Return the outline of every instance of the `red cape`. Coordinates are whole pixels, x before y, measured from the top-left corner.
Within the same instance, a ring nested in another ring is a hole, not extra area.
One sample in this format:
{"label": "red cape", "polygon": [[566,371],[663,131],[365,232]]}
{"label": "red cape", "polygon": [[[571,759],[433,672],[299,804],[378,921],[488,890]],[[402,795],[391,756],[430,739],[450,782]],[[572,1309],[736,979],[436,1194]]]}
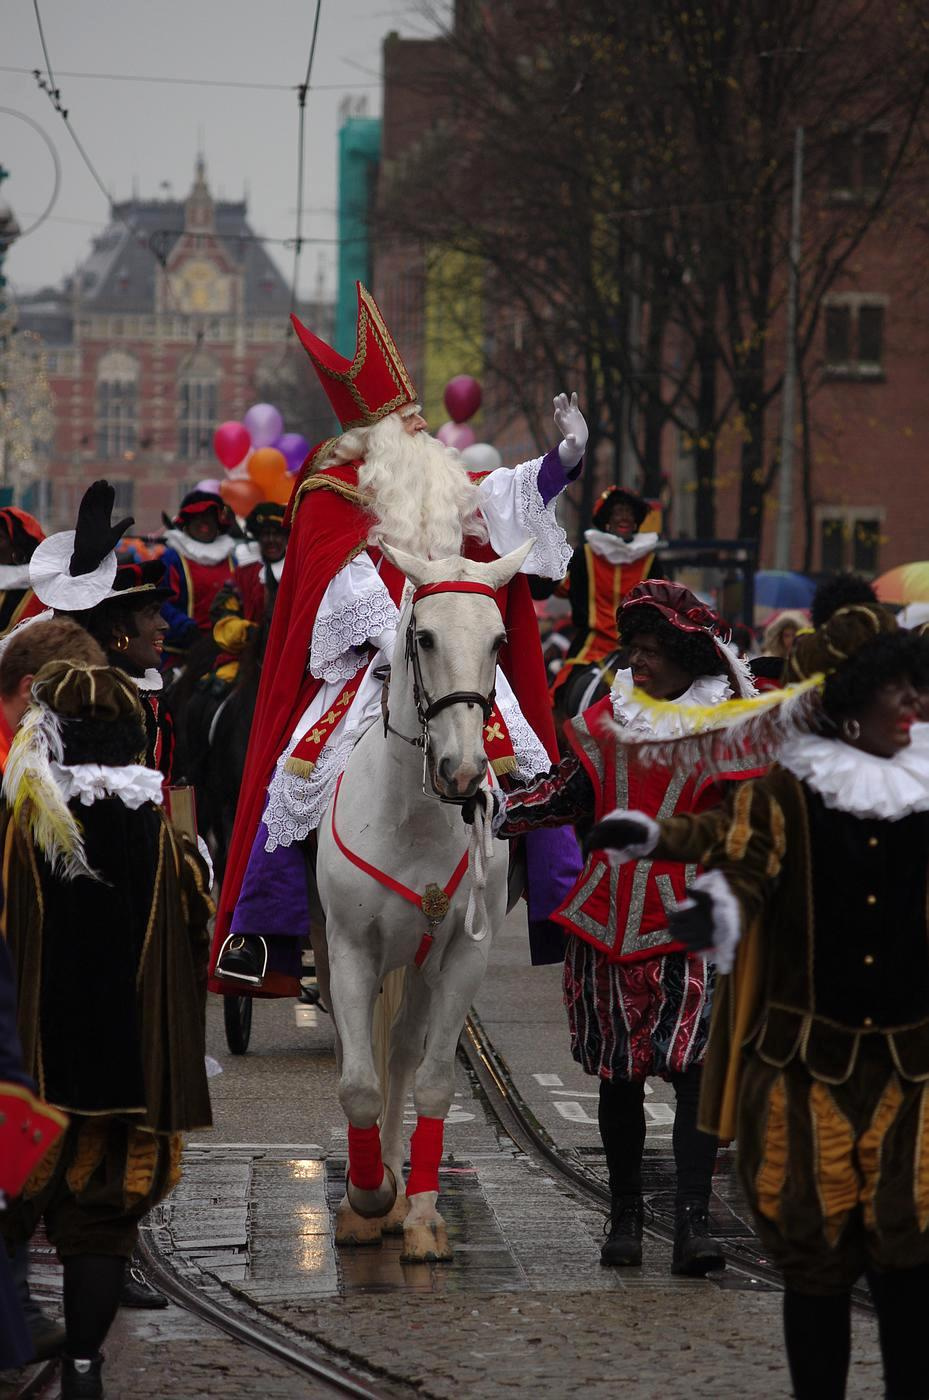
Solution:
{"label": "red cape", "polygon": [[[319,449],[308,461],[293,495],[291,534],[273,616],[216,921],[210,965],[212,991],[223,993],[235,988],[212,976],[219,950],[228,935],[252,846],[266,805],[267,788],[275,766],[298,721],[322,683],[306,673],[313,625],[328,583],[357,554],[365,549],[373,518],[363,507],[357,485],[358,462],[313,472],[312,466],[322,453]],[[526,575],[519,574],[496,597],[509,637],[500,662],[524,713],[554,763],[559,758],[536,619]],[[402,590],[403,577],[384,560],[380,573],[396,602]],[[482,561],[495,558],[491,546],[468,544],[467,557]]]}

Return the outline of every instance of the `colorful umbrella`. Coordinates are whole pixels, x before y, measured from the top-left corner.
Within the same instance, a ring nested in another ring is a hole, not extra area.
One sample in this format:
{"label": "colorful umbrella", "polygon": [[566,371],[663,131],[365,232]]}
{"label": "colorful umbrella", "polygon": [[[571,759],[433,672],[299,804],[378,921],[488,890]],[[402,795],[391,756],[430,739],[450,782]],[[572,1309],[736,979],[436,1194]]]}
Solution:
{"label": "colorful umbrella", "polygon": [[796,572],[771,570],[758,572],[755,576],[755,606],[776,610],[795,609],[805,610],[809,608],[815,591],[815,583],[806,576]]}
{"label": "colorful umbrella", "polygon": [[891,604],[905,605],[914,602],[922,602],[929,601],[929,562],[915,562],[898,566],[885,573],[875,580],[873,585],[880,601]]}

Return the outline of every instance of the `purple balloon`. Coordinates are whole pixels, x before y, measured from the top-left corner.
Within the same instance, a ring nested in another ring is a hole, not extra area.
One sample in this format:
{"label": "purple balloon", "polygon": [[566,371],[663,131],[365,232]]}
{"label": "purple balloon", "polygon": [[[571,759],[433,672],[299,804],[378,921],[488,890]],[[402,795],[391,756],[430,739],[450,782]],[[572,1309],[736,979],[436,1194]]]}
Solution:
{"label": "purple balloon", "polygon": [[243,422],[250,435],[252,445],[255,449],[273,445],[283,432],[283,419],[278,409],[269,403],[258,403],[251,406],[245,414]]}
{"label": "purple balloon", "polygon": [[287,464],[287,474],[296,475],[300,470],[310,450],[310,444],[303,435],[296,433],[284,433],[273,444],[285,457]]}
{"label": "purple balloon", "polygon": [[439,428],[436,434],[437,439],[449,447],[462,451],[476,442],[475,432],[468,426],[464,424],[448,421]]}
{"label": "purple balloon", "polygon": [[482,391],[480,383],[473,377],[468,375],[459,375],[452,378],[445,387],[444,396],[445,405],[453,421],[460,424],[474,415],[480,407],[482,399]]}
{"label": "purple balloon", "polygon": [[217,479],[204,479],[196,483],[196,489],[202,491],[215,494],[219,494],[220,490],[220,481]]}

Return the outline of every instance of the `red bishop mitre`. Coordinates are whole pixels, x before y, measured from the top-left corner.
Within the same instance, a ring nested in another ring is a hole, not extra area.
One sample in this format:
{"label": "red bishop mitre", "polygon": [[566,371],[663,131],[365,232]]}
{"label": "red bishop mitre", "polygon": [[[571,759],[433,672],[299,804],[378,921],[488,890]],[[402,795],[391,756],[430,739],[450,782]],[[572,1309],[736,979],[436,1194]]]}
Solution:
{"label": "red bishop mitre", "polygon": [[358,281],[358,314],[355,352],[352,361],[348,360],[307,329],[294,314],[291,318],[294,328],[313,365],[344,431],[373,424],[404,406],[418,402],[416,390],[379,309],[370,292]]}

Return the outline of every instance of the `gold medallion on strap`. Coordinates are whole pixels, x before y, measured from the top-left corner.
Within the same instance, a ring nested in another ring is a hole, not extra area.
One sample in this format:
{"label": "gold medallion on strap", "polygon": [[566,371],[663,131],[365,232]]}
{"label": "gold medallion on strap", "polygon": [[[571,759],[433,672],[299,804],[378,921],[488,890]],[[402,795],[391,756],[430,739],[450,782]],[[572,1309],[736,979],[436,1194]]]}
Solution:
{"label": "gold medallion on strap", "polygon": [[429,883],[426,888],[421,898],[421,907],[426,918],[432,923],[439,923],[447,915],[450,905],[450,900],[444,890],[434,883]]}

